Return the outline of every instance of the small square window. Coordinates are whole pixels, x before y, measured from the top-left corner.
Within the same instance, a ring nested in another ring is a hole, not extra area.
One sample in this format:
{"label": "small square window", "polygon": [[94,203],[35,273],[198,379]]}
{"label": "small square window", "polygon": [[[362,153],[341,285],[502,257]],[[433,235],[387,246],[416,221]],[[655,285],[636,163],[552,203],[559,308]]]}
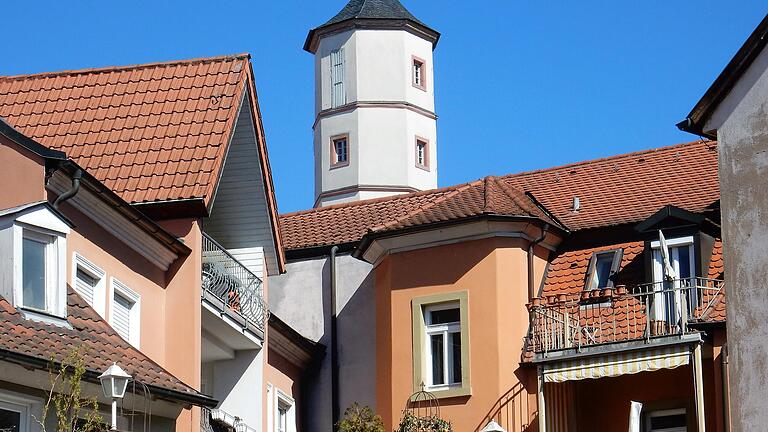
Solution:
{"label": "small square window", "polygon": [[429,170],[429,145],[427,140],[422,138],[417,137],[415,147],[415,159],[417,167],[422,169]]}
{"label": "small square window", "polygon": [[412,82],[413,86],[417,88],[422,90],[426,90],[426,62],[422,59],[418,58],[414,56],[412,59]]}
{"label": "small square window", "polygon": [[331,168],[334,168],[348,165],[349,161],[349,139],[347,135],[341,135],[343,136],[338,136],[331,139],[331,149],[330,162]]}

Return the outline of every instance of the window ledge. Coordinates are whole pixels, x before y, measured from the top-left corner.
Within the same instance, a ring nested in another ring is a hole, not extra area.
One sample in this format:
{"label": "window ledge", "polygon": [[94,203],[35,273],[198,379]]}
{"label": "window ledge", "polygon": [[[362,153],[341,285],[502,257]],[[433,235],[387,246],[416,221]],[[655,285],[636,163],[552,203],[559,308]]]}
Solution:
{"label": "window ledge", "polygon": [[54,325],[72,330],[73,328],[66,318],[58,316],[42,311],[22,307],[18,307],[17,310],[21,313],[22,317],[31,321]]}
{"label": "window ledge", "polygon": [[428,387],[426,390],[434,395],[437,399],[441,399],[457,397],[471,396],[472,392],[471,387],[467,386],[460,387],[450,387],[452,388],[430,390]]}

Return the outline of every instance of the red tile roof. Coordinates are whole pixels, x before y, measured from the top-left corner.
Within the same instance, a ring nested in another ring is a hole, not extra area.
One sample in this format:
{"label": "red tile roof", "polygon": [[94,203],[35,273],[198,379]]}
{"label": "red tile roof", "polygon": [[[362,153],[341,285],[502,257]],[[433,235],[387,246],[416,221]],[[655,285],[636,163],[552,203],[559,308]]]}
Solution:
{"label": "red tile roof", "polygon": [[212,197],[218,174],[246,86],[249,64],[248,55],[232,56],[164,63],[58,72],[0,78],[0,116],[26,135],[51,148],[62,151],[130,203],[201,198],[208,200]]}
{"label": "red tile roof", "polygon": [[284,257],[278,225],[278,215],[267,150],[249,54],[235,55],[160,63],[45,73],[0,78],[0,116],[25,135],[50,148],[62,151],[126,201],[133,204],[186,200],[201,200],[206,209],[210,206],[244,95],[248,94],[254,118],[269,212],[273,223],[279,270],[284,271]]}
{"label": "red tile roof", "polygon": [[[499,177],[494,182],[515,193],[528,192],[571,231],[640,222],[669,203],[695,213],[701,213],[720,198],[717,171],[717,147],[714,141],[698,141],[688,143],[583,162],[552,168]],[[474,211],[470,211],[464,206],[473,199],[470,191],[484,180],[440,189],[378,199],[343,204],[282,215],[281,223],[286,249],[300,249],[356,242],[371,229],[393,228],[456,218],[477,212],[478,204],[474,203]],[[579,197],[581,208],[576,212],[572,211],[573,197]]]}
{"label": "red tile roof", "polygon": [[68,321],[72,328],[34,321],[25,318],[4,298],[0,297],[0,332],[3,336],[0,340],[0,350],[29,357],[45,364],[51,360],[61,363],[73,349],[79,348],[86,362],[86,366],[92,374],[100,374],[115,360],[136,380],[153,387],[168,390],[187,403],[194,401],[198,403],[215,404],[215,401],[203,395],[182,382],[120,337],[80,296],[70,289],[68,293]]}

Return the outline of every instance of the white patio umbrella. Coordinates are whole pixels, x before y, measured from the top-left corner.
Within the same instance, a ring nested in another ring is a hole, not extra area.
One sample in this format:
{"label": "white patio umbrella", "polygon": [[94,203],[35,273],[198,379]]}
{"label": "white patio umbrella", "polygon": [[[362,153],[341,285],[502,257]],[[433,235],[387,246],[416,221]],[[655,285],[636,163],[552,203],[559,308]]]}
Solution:
{"label": "white patio umbrella", "polygon": [[664,271],[666,278],[672,280],[676,278],[676,273],[674,269],[671,264],[670,257],[669,249],[664,236],[661,230],[659,230],[660,251],[662,258],[664,267]]}

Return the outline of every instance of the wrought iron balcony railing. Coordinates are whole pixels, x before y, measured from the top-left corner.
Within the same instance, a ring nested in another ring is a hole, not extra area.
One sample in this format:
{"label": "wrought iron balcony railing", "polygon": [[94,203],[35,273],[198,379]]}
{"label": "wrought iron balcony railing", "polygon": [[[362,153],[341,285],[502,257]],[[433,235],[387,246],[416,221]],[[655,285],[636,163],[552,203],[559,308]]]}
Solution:
{"label": "wrought iron balcony railing", "polygon": [[704,321],[723,293],[723,281],[703,278],[689,278],[644,284],[628,288],[621,286],[609,289],[584,291],[577,296],[563,294],[542,299],[535,299],[530,306],[531,320],[527,348],[539,353],[621,342],[648,341],[655,337],[681,335],[691,332],[688,324]]}
{"label": "wrought iron balcony railing", "polygon": [[202,244],[202,295],[208,294],[219,301],[226,309],[239,315],[250,324],[263,331],[268,317],[268,308],[263,296],[262,281],[207,234],[203,233]]}
{"label": "wrought iron balcony railing", "polygon": [[219,409],[215,409],[201,408],[201,415],[200,419],[201,423],[201,432],[256,432],[255,428],[249,426],[238,417],[227,413]]}

